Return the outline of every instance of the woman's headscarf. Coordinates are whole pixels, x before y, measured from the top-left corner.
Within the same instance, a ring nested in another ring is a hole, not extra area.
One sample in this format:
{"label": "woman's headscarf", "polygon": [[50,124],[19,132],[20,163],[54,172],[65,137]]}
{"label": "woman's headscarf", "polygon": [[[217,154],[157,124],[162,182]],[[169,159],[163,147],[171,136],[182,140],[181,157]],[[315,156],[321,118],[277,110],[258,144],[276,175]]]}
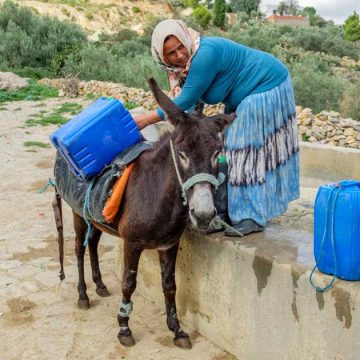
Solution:
{"label": "woman's headscarf", "polygon": [[[155,28],[152,35],[151,48],[152,55],[155,60],[163,69],[167,71],[171,90],[170,95],[173,97],[177,96],[181,91],[181,87],[185,80],[193,57],[198,49],[200,44],[200,34],[191,28],[188,28],[184,22],[180,20],[169,19],[160,22]],[[184,68],[172,66],[166,63],[164,59],[163,48],[165,38],[171,35],[177,37],[180,42],[182,43],[189,53],[189,59],[186,65],[185,70]]]}

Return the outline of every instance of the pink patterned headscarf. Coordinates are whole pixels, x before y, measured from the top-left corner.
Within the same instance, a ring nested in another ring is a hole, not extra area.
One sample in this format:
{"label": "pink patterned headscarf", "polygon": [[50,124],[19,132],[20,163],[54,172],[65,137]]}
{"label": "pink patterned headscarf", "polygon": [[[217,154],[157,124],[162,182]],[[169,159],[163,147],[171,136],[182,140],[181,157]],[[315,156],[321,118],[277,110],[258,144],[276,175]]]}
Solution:
{"label": "pink patterned headscarf", "polygon": [[[191,64],[192,59],[199,47],[200,43],[200,34],[191,28],[188,28],[184,22],[180,20],[169,19],[160,22],[155,28],[152,35],[151,47],[152,55],[155,60],[163,69],[167,71],[170,87],[170,96],[174,97],[178,96],[181,90],[181,86],[185,80]],[[163,47],[166,37],[173,35],[182,43],[189,53],[190,57],[185,67],[186,68],[171,66],[165,62],[163,54]]]}

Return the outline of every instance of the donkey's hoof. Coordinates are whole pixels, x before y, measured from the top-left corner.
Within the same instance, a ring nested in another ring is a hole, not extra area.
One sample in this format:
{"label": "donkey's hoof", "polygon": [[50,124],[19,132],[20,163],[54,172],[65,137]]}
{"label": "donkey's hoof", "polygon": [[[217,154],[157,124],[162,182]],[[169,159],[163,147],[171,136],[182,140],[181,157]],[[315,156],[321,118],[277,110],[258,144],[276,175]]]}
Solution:
{"label": "donkey's hoof", "polygon": [[126,336],[120,335],[119,333],[118,338],[119,340],[122,345],[126,347],[130,347],[135,345],[135,343],[134,339],[132,335]]}
{"label": "donkey's hoof", "polygon": [[192,344],[189,338],[187,337],[177,337],[179,338],[174,338],[174,344],[178,347],[182,349],[190,349],[192,348]]}
{"label": "donkey's hoof", "polygon": [[85,310],[89,309],[89,299],[79,299],[78,301],[78,305],[79,309]]}
{"label": "donkey's hoof", "polygon": [[102,287],[104,288],[97,288],[96,291],[97,294],[102,297],[106,297],[110,296],[110,294],[106,287]]}

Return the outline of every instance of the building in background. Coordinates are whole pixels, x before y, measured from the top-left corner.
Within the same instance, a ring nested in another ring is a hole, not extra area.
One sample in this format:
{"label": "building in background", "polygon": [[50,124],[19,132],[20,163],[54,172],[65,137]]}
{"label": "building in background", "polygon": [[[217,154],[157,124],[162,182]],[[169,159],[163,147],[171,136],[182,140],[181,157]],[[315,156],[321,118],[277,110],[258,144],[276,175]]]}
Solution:
{"label": "building in background", "polygon": [[[265,13],[267,21],[274,23],[282,25],[294,26],[303,27],[310,27],[310,22],[307,16],[286,14],[286,12],[279,13],[277,9],[279,4],[267,4],[261,10]],[[304,8],[299,8],[300,11]]]}

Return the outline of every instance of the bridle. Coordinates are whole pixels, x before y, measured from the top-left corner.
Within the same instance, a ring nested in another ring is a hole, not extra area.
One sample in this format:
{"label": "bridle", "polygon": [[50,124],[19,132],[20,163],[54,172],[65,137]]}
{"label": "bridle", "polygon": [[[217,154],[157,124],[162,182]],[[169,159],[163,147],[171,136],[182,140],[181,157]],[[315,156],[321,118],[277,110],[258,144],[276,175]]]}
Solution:
{"label": "bridle", "polygon": [[182,190],[183,204],[186,205],[188,204],[187,191],[195,185],[195,184],[203,182],[208,183],[215,187],[215,192],[219,186],[223,183],[225,179],[225,174],[219,173],[217,177],[207,173],[200,173],[196,174],[189,178],[184,182],[183,181],[180,173],[172,139],[170,139],[170,145],[171,153],[178,180]]}

